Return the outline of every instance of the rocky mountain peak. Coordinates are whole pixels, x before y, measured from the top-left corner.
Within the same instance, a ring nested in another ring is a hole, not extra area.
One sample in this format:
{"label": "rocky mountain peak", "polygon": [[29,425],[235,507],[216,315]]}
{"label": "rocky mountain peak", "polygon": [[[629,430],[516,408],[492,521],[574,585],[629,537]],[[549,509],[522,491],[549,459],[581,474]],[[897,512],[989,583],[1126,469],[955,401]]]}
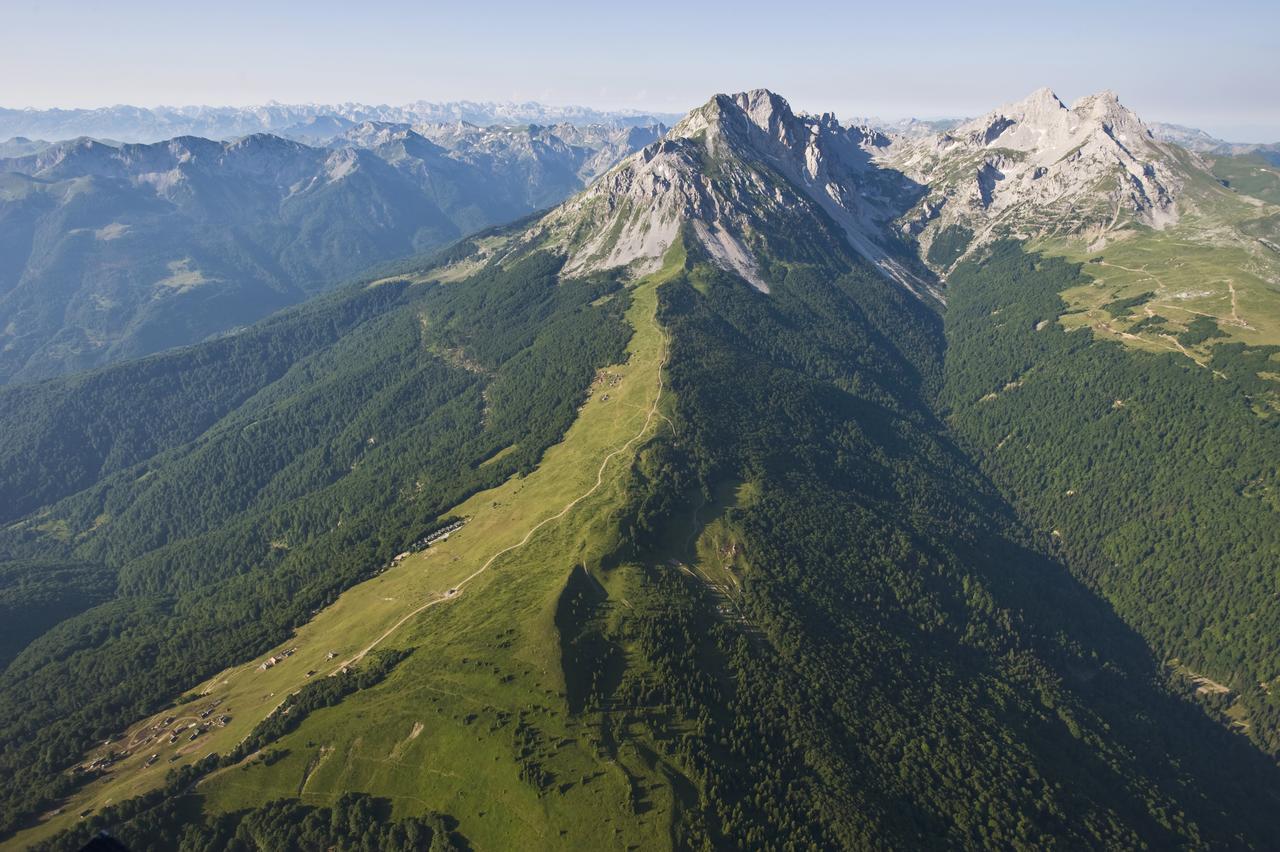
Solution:
{"label": "rocky mountain peak", "polygon": [[766,89],[756,89],[729,96],[722,95],[717,98],[727,98],[756,126],[771,136],[775,136],[793,124],[796,118],[788,102],[782,97]]}
{"label": "rocky mountain peak", "polygon": [[783,218],[802,230],[825,230],[833,222],[848,248],[877,265],[892,279],[920,294],[932,291],[930,283],[910,269],[888,244],[888,225],[914,201],[914,186],[898,173],[875,165],[869,150],[888,141],[881,134],[842,127],[833,115],[797,115],[783,97],[762,88],[730,95],[720,93],[682,119],[666,137],[630,157],[549,218],[566,240],[570,271],[633,266],[640,272],[655,267],[686,223],[716,260],[767,293],[752,247]]}
{"label": "rocky mountain peak", "polygon": [[1049,88],[1041,88],[1019,101],[1001,107],[931,138],[905,141],[888,159],[931,190],[904,226],[927,245],[931,234],[950,224],[961,225],[977,234],[976,243],[1008,233],[1027,234],[1050,228],[1061,230],[1063,222],[1071,222],[1079,232],[1100,233],[1132,220],[1158,228],[1177,220],[1182,169],[1136,114],[1121,103],[1115,92],[1105,91],[1083,97],[1069,107]]}
{"label": "rocky mountain peak", "polygon": [[418,135],[408,124],[371,121],[367,121],[356,124],[334,139],[332,144],[344,145],[348,144],[366,148],[376,148],[391,142],[402,141]]}
{"label": "rocky mountain peak", "polygon": [[734,94],[718,94],[701,107],[692,111],[670,131],[669,136],[688,138],[705,136],[709,150],[714,152],[723,144],[775,150],[801,148],[824,126],[833,125],[841,130],[833,115],[820,119],[796,115],[786,99],[767,89],[755,89]]}
{"label": "rocky mountain peak", "polygon": [[1121,104],[1117,95],[1109,89],[1105,91],[1080,98],[1072,107],[1072,113],[1079,117],[1081,123],[1097,125],[1123,145],[1153,139],[1151,131],[1137,114]]}
{"label": "rocky mountain peak", "polygon": [[1105,91],[1083,97],[1069,107],[1048,87],[1037,90],[1022,100],[1000,107],[985,115],[962,124],[952,131],[942,134],[942,145],[1004,149],[1030,153],[1042,160],[1054,160],[1088,141],[1091,136],[1102,133],[1123,144],[1151,140],[1151,134],[1138,116],[1122,105],[1114,92]]}
{"label": "rocky mountain peak", "polygon": [[309,156],[313,150],[304,144],[269,133],[254,133],[233,141],[220,143],[195,137],[188,137],[188,150],[196,152],[211,145],[211,150],[220,148],[224,161],[240,163],[254,170],[260,170],[292,162],[300,157],[310,159],[319,155]]}
{"label": "rocky mountain peak", "polygon": [[1024,109],[1044,109],[1065,108],[1064,104],[1051,87],[1043,86],[1032,92],[1020,102]]}

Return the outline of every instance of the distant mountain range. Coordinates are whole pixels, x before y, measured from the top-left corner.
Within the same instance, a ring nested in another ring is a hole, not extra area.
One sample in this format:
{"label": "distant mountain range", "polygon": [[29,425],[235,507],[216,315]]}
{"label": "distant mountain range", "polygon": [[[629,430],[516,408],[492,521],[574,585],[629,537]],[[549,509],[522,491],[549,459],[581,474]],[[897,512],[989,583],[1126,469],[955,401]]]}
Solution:
{"label": "distant mountain range", "polygon": [[[430,250],[476,230],[555,205],[667,131],[659,116],[523,103],[423,102],[402,106],[272,104],[258,108],[110,108],[95,110],[0,110],[0,134],[21,133],[0,146],[0,383],[44,378],[194,342],[252,322],[381,261]],[[842,225],[861,254],[918,292],[938,290],[921,258],[942,272],[967,249],[1003,235],[1061,227],[1068,218],[1103,226],[1125,211],[1150,224],[1173,213],[1183,174],[1206,171],[1182,161],[1169,142],[1224,164],[1215,175],[1232,187],[1267,196],[1280,146],[1236,145],[1179,125],[1144,124],[1110,97],[1099,96],[1073,112],[1047,90],[978,119],[901,120],[818,118],[775,109],[810,149],[775,152],[790,184],[847,188],[811,194]],[[635,162],[574,203],[610,205],[617,227],[594,233],[609,245],[569,245],[572,268],[622,260],[671,242],[677,212],[658,210],[710,192],[690,176],[701,166],[679,152],[703,112],[695,110],[652,159]],[[745,245],[733,242],[763,201],[744,183],[738,198],[700,198],[714,209],[708,248],[749,280],[755,280]],[[1128,175],[1112,193],[1097,192],[1096,180]],[[169,137],[165,142],[107,143],[82,134],[111,139]],[[683,195],[667,191],[672,180],[688,185]]]}
{"label": "distant mountain range", "polygon": [[259,319],[381,261],[429,250],[487,226],[510,221],[560,201],[619,159],[660,136],[663,126],[569,125],[487,129],[458,121],[417,126],[364,121],[315,146],[261,132],[229,142],[186,136],[160,143],[111,145],[85,138],[48,145],[8,143],[0,160],[0,382],[42,378],[191,343]]}
{"label": "distant mountain range", "polygon": [[[0,154],[11,157],[9,140],[30,145],[32,140],[63,140],[85,136],[119,142],[155,142],[190,134],[220,141],[265,132],[313,144],[322,143],[361,123],[432,124],[462,122],[477,125],[603,125],[623,127],[676,123],[683,114],[626,110],[608,110],[579,106],[554,106],[533,102],[482,102],[462,100],[442,102],[419,101],[397,106],[361,104],[284,104],[271,102],[260,106],[222,107],[201,105],[144,107],[121,105],[89,109],[30,109],[0,108]],[[1149,127],[1157,140],[1173,142],[1196,152],[1239,155],[1279,144],[1231,143],[1202,130],[1173,123],[1149,122]],[[947,131],[971,119],[971,117],[889,119],[865,116],[848,116],[842,122],[849,126],[865,126],[896,135],[916,138]]]}
{"label": "distant mountain range", "polygon": [[1174,143],[1194,152],[1225,156],[1241,156],[1256,154],[1269,158],[1273,164],[1280,163],[1280,143],[1238,143],[1225,141],[1199,129],[1170,123],[1152,122],[1149,126],[1154,137],[1159,140]]}
{"label": "distant mountain range", "polygon": [[21,136],[32,139],[62,140],[85,136],[123,142],[153,142],[187,135],[223,140],[264,132],[290,137],[313,136],[317,128],[324,128],[329,138],[354,125],[370,121],[413,124],[463,121],[480,125],[566,124],[581,125],[639,126],[674,122],[680,115],[627,110],[601,110],[579,106],[550,106],[534,102],[512,103],[457,101],[438,103],[419,101],[399,106],[358,104],[272,104],[244,107],[187,106],[150,108],[122,105],[92,109],[22,109],[0,108],[0,140]]}
{"label": "distant mountain range", "polygon": [[927,119],[912,118],[890,119],[867,116],[848,117],[844,123],[853,126],[865,126],[890,134],[912,138],[924,137],[949,130],[967,120],[966,118],[949,118]]}

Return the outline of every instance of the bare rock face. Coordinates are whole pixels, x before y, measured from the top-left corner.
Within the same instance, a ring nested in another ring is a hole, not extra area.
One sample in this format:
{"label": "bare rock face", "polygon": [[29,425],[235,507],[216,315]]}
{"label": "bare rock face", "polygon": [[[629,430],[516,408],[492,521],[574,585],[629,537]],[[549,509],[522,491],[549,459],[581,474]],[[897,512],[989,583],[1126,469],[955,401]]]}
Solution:
{"label": "bare rock face", "polygon": [[693,227],[714,257],[762,290],[768,290],[744,241],[751,231],[750,218],[776,204],[795,205],[800,199],[772,196],[762,181],[733,163],[726,163],[714,182],[704,174],[705,147],[699,140],[670,137],[648,146],[596,181],[588,190],[553,213],[546,224],[569,253],[568,272],[580,272],[629,266],[639,275],[656,269],[686,223]]}
{"label": "bare rock face", "polygon": [[[829,249],[868,259],[890,278],[920,296],[942,298],[936,276],[967,250],[1004,236],[1079,235],[1093,241],[1115,229],[1137,227],[1164,228],[1178,220],[1182,198],[1191,207],[1189,183],[1200,165],[1194,155],[1154,138],[1147,126],[1109,91],[1085,97],[1069,108],[1047,87],[1018,102],[927,136],[891,134],[864,126],[844,126],[832,115],[797,115],[783,97],[764,89],[716,96],[680,120],[665,136],[629,157],[551,214],[530,236],[567,253],[570,273],[625,267],[640,275],[659,267],[668,248],[686,228],[721,265],[768,292],[768,265],[760,262],[775,235],[822,234]],[[955,225],[960,229],[939,246],[937,269],[930,271],[925,262],[938,235]]]}
{"label": "bare rock face", "polygon": [[931,282],[895,251],[890,224],[909,208],[921,191],[901,175],[876,164],[877,151],[890,145],[888,136],[863,127],[843,127],[832,115],[797,116],[783,98],[765,89],[717,96],[681,120],[662,140],[645,147],[554,213],[547,222],[554,239],[568,250],[570,272],[628,266],[641,273],[655,268],[686,224],[715,260],[767,293],[768,285],[760,271],[755,249],[781,228],[812,232],[834,225],[846,248],[872,261],[892,278],[920,295],[933,292]]}
{"label": "bare rock face", "polygon": [[1065,232],[1103,231],[1129,221],[1160,229],[1177,221],[1182,169],[1169,146],[1156,140],[1144,123],[1109,91],[1085,97],[1069,108],[1050,90],[1044,87],[1024,99],[925,140],[905,140],[895,147],[889,162],[930,188],[928,195],[901,221],[902,230],[919,236],[926,248],[935,233],[949,225],[964,225],[976,234],[976,244],[999,236]]}

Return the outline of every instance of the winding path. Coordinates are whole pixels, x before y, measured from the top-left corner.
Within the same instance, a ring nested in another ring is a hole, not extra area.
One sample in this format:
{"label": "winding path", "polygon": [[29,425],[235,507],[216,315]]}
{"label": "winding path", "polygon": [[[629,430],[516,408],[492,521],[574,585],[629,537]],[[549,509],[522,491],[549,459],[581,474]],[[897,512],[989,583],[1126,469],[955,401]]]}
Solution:
{"label": "winding path", "polygon": [[623,445],[609,453],[602,461],[598,469],[596,482],[590,489],[569,502],[557,513],[544,519],[531,528],[520,541],[494,553],[481,567],[452,587],[453,594],[432,599],[405,615],[359,653],[341,663],[331,672],[331,676],[358,662],[410,620],[431,607],[457,599],[466,585],[489,569],[497,559],[528,544],[535,533],[548,524],[562,518],[577,505],[595,493],[602,485],[605,470],[611,460],[625,452],[647,433],[655,417],[666,417],[658,410],[664,391],[664,372],[669,352],[668,337],[657,322],[656,313],[651,321],[662,337],[662,354],[658,367],[658,389],[641,429]]}

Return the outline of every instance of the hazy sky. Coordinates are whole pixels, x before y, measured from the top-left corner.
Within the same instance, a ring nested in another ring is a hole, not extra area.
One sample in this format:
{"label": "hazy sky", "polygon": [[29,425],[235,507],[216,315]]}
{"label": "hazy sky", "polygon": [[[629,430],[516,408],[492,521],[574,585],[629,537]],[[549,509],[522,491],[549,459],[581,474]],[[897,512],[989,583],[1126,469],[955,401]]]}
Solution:
{"label": "hazy sky", "polygon": [[1066,100],[1111,87],[1145,118],[1189,124],[1238,141],[1280,141],[1280,0],[1037,3],[955,2],[700,2],[696,0],[561,2],[346,0],[231,0],[194,4],[146,0],[0,0],[0,106],[19,107],[351,101],[398,104],[413,100],[539,100],[547,103],[683,111],[717,92],[769,86],[805,110],[890,117],[972,115],[1049,84]]}

